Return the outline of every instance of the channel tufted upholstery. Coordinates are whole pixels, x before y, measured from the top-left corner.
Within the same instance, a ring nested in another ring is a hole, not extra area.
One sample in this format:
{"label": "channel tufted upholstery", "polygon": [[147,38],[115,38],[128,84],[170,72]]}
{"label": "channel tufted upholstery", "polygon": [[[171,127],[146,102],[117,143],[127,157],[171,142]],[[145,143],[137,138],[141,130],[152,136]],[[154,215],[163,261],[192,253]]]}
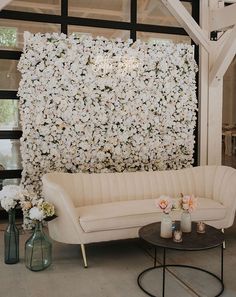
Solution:
{"label": "channel tufted upholstery", "polygon": [[[49,223],[49,232],[52,238],[58,241],[67,243],[82,244],[92,242],[131,238],[137,237],[139,228],[146,224],[161,220],[162,214],[155,206],[155,199],[164,194],[176,198],[180,193],[193,194],[198,198],[198,206],[196,211],[192,213],[193,220],[204,220],[209,224],[218,228],[226,228],[231,226],[234,220],[236,204],[236,169],[224,166],[200,166],[196,167],[178,170],[149,172],[102,173],[98,174],[76,173],[49,173],[43,176],[43,190],[45,199],[55,204],[59,217]],[[173,211],[171,214],[174,220],[180,218],[181,211]]]}

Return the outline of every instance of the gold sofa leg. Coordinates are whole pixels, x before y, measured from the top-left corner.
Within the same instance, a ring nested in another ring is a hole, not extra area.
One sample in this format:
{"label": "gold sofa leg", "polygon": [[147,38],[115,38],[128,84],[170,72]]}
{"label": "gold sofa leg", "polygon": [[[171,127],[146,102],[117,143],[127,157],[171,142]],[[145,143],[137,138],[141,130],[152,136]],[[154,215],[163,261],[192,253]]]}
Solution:
{"label": "gold sofa leg", "polygon": [[[225,240],[223,243],[223,247],[225,250],[226,247]],[[222,233],[224,233],[224,228],[222,228]]]}
{"label": "gold sofa leg", "polygon": [[81,250],[83,258],[84,266],[86,269],[88,267],[87,262],[86,256],[85,245],[83,244],[81,244]]}

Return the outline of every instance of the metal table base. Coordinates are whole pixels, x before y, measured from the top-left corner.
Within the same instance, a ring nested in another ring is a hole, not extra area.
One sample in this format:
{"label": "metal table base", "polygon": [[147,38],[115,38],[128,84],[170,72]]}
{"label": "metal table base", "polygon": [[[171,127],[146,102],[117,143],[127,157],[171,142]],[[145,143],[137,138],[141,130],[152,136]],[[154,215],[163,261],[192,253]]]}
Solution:
{"label": "metal table base", "polygon": [[154,266],[146,269],[140,273],[137,280],[138,284],[138,285],[142,290],[144,292],[148,295],[154,297],[158,297],[145,290],[141,282],[141,280],[145,273],[149,271],[162,268],[163,269],[162,282],[162,297],[166,297],[165,296],[166,268],[169,267],[181,267],[193,269],[201,271],[210,275],[216,279],[217,279],[221,286],[220,290],[217,295],[213,296],[216,297],[220,296],[223,293],[224,289],[223,274],[224,256],[224,252],[223,243],[221,246],[221,268],[220,277],[215,274],[209,271],[195,266],[185,265],[170,264],[166,264],[166,250],[169,248],[163,248],[163,264],[157,266],[156,264],[157,260],[156,255],[156,247],[155,249]]}

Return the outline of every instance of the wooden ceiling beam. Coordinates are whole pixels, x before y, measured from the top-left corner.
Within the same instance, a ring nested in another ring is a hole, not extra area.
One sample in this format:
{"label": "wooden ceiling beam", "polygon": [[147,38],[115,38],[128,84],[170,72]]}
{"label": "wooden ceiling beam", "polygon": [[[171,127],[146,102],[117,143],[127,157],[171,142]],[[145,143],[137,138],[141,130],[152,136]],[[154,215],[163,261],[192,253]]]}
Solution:
{"label": "wooden ceiling beam", "polygon": [[0,0],[0,11],[12,1],[13,0]]}
{"label": "wooden ceiling beam", "polygon": [[210,31],[212,31],[223,30],[236,24],[236,3],[222,8],[215,9],[210,11]]}
{"label": "wooden ceiling beam", "polygon": [[162,0],[162,1],[179,23],[185,30],[194,41],[197,44],[201,44],[207,51],[208,53],[210,50],[210,45],[209,40],[207,35],[201,28],[193,18],[184,6],[179,0]]}
{"label": "wooden ceiling beam", "polygon": [[228,36],[224,43],[224,44],[213,65],[209,75],[209,81],[210,85],[218,82],[216,81],[222,79],[230,64],[233,60],[234,57],[236,53],[236,26],[234,26],[234,27]]}

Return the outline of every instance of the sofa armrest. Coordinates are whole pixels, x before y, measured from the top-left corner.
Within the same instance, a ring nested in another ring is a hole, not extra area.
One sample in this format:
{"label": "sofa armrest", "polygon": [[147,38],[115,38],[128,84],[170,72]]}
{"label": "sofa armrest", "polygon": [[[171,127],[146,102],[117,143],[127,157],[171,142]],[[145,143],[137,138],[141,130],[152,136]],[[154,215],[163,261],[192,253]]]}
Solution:
{"label": "sofa armrest", "polygon": [[80,227],[78,215],[75,208],[71,198],[69,196],[60,185],[57,184],[48,180],[46,176],[42,177],[43,185],[43,193],[45,200],[50,202],[54,204],[56,210],[57,218],[53,220],[48,223],[50,236],[55,240],[60,242],[78,244],[83,243],[83,231],[81,227]]}
{"label": "sofa armrest", "polygon": [[226,217],[227,223],[227,227],[233,226],[232,225],[234,221],[236,208],[236,170],[232,168],[225,167],[221,166],[226,170],[215,180],[214,195],[214,199],[218,201],[224,205],[227,209],[227,213]]}

